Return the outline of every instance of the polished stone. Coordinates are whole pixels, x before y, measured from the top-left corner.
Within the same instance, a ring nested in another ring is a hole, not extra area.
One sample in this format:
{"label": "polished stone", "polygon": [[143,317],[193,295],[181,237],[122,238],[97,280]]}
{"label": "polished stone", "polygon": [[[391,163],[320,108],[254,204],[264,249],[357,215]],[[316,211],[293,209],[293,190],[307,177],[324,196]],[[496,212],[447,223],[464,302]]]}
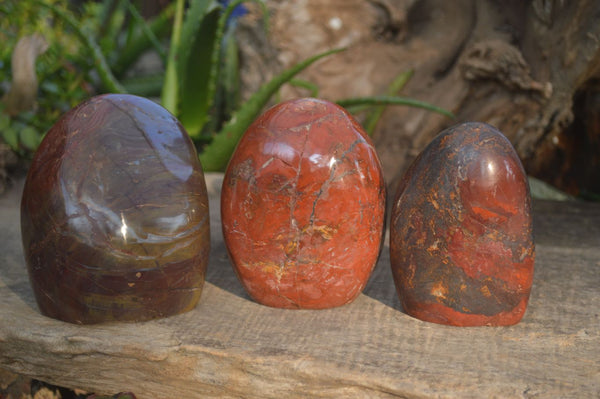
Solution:
{"label": "polished stone", "polygon": [[284,308],[327,308],[343,305],[355,299],[364,288],[378,257],[382,242],[385,207],[385,188],[380,163],[370,140],[359,125],[347,112],[337,105],[317,99],[299,99],[282,103],[268,110],[246,131],[233,156],[226,172],[222,190],[222,221],[224,238],[236,273],[252,298],[265,305]]}
{"label": "polished stone", "polygon": [[199,299],[204,281],[210,244],[207,196],[203,173],[192,142],[176,119],[163,108],[147,99],[129,95],[106,95],[93,98],[68,112],[48,132],[34,156],[25,185],[21,207],[22,238],[31,283],[41,312],[47,316],[75,323],[93,323],[116,320],[137,321],[168,316],[192,309]]}
{"label": "polished stone", "polygon": [[464,123],[445,130],[432,141],[410,166],[400,183],[393,203],[390,248],[392,270],[399,296],[406,312],[414,317],[431,322],[462,326],[493,325],[511,325],[519,322],[525,312],[533,279],[534,251],[530,198],[526,174],[516,153],[509,141],[494,127],[482,123]]}

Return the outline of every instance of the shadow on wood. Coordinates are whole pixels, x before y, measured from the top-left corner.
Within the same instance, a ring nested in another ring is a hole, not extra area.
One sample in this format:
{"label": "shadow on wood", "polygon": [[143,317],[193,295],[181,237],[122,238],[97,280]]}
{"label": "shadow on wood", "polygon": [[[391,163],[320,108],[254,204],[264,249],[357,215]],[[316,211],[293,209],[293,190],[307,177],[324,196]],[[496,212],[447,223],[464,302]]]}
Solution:
{"label": "shadow on wood", "polygon": [[600,391],[600,298],[597,291],[600,284],[600,206],[594,204],[539,202],[534,205],[536,237],[538,241],[535,278],[529,308],[519,325],[500,328],[457,328],[421,322],[401,312],[389,269],[388,247],[384,247],[379,263],[363,295],[350,305],[319,311],[274,309],[257,304],[248,298],[230,266],[222,241],[216,205],[220,176],[207,175],[211,196],[213,245],[207,282],[199,304],[193,311],[173,317],[141,323],[117,323],[88,326],[73,325],[41,316],[33,299],[22,254],[19,229],[19,187],[0,199],[0,367],[62,386],[100,393],[130,391],[143,398],[183,397],[188,398],[271,398],[454,397],[458,398],[483,397],[523,398],[596,397]]}

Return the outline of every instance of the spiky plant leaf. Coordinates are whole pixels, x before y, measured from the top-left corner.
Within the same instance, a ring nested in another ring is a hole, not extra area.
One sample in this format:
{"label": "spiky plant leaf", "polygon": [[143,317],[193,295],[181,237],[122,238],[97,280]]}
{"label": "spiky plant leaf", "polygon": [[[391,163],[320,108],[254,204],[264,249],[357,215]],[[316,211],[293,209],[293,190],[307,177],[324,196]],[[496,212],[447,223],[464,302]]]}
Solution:
{"label": "spiky plant leaf", "polygon": [[211,143],[205,146],[199,158],[205,171],[216,171],[223,170],[227,164],[239,140],[245,131],[254,120],[260,113],[271,97],[280,87],[291,79],[300,72],[318,60],[344,50],[343,48],[328,51],[318,54],[299,63],[284,71],[262,86],[249,98],[225,125],[221,131],[215,135]]}

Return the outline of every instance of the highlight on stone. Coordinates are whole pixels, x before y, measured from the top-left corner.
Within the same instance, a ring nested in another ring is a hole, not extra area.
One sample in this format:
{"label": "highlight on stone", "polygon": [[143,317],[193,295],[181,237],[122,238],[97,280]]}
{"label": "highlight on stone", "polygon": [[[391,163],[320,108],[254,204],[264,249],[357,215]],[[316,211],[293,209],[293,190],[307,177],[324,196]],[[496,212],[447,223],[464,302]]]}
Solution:
{"label": "highlight on stone", "polygon": [[222,189],[221,208],[224,239],[236,273],[250,296],[258,302],[269,306],[287,308],[330,308],[351,302],[361,293],[376,263],[382,243],[385,207],[385,186],[379,160],[372,143],[359,124],[343,108],[323,100],[306,98],[284,102],[268,110],[251,125],[239,143],[226,171]]}
{"label": "highlight on stone", "polygon": [[511,143],[494,127],[481,123],[464,123],[444,130],[428,145],[407,170],[399,185],[394,201],[391,218],[390,243],[391,267],[399,296],[406,313],[422,320],[458,326],[511,325],[520,321],[526,309],[532,283],[535,254],[532,227],[531,201],[525,171]]}
{"label": "highlight on stone", "polygon": [[46,135],[35,155],[28,174],[21,203],[22,240],[31,284],[41,312],[45,315],[65,321],[84,324],[111,321],[139,321],[164,317],[193,309],[200,297],[204,281],[210,245],[208,200],[204,177],[194,146],[177,119],[162,107],[147,99],[130,95],[104,95],[90,99],[65,114]]}

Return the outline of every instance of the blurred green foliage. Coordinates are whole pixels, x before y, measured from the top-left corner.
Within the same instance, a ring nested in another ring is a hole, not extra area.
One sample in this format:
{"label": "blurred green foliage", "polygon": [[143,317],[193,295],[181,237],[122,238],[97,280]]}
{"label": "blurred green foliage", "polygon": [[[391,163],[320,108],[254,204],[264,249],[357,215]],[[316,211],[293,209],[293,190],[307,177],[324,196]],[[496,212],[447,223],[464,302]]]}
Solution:
{"label": "blurred green foliage", "polygon": [[[166,37],[170,29],[170,17],[173,13],[173,7],[167,7],[160,15],[147,22],[139,14],[130,0],[107,0],[95,2],[87,1],[77,7],[71,6],[69,2],[60,0],[4,0],[0,5],[0,42],[4,43],[0,48],[0,98],[4,97],[9,89],[12,76],[12,53],[19,39],[30,34],[40,34],[48,45],[47,50],[36,59],[35,66],[37,79],[39,83],[36,109],[9,116],[2,112],[6,105],[0,101],[0,135],[19,155],[27,157],[36,149],[43,135],[59,118],[62,114],[93,95],[108,92],[137,92],[141,95],[158,95],[162,81],[162,75],[152,77],[141,84],[138,77],[129,82],[125,74],[144,52],[152,48],[164,56],[167,50],[159,43],[159,36]],[[148,90],[148,86],[155,86],[155,91]],[[130,84],[135,90],[128,90]]]}
{"label": "blurred green foliage", "polygon": [[[282,85],[288,82],[309,88],[315,97],[319,89],[311,83],[294,79],[297,74],[318,60],[343,49],[334,49],[311,57],[283,71],[256,91],[246,102],[240,104],[238,50],[234,35],[236,15],[245,2],[256,3],[262,10],[266,30],[268,26],[268,13],[263,0],[174,0],[159,15],[147,20],[142,18],[133,0],[110,0],[69,2],[58,0],[4,0],[0,5],[0,62],[0,99],[7,93],[11,80],[11,54],[19,38],[36,33],[42,35],[49,47],[34,64],[39,84],[36,109],[10,116],[2,112],[4,105],[0,101],[0,133],[5,142],[22,156],[30,156],[39,144],[43,135],[59,118],[62,114],[87,98],[100,93],[127,93],[154,98],[178,118],[198,148],[204,170],[222,170],[226,165],[240,137]],[[395,96],[411,75],[407,72],[392,84],[386,96],[341,100],[339,104],[356,109],[373,108],[373,113],[368,120],[368,128],[371,133],[381,114],[382,106],[391,104],[416,106],[447,115],[452,114],[430,104]],[[154,52],[160,61],[157,69],[132,75],[128,73],[143,54]]]}
{"label": "blurred green foliage", "polygon": [[[36,112],[24,112],[13,118],[0,112],[0,131],[5,141],[22,156],[37,148],[42,135],[57,119],[61,114],[89,96],[91,92],[89,70],[89,58],[83,57],[77,51],[80,43],[60,24],[55,23],[49,10],[44,10],[29,1],[9,1],[0,3],[0,42],[4,44],[0,48],[0,98],[7,92],[11,78],[11,58],[12,52],[19,38],[37,32],[42,34],[49,45],[48,50],[37,59],[36,68],[39,84],[38,108]],[[91,19],[87,17],[80,20],[82,25],[91,24]],[[0,111],[4,108],[0,102]]]}

